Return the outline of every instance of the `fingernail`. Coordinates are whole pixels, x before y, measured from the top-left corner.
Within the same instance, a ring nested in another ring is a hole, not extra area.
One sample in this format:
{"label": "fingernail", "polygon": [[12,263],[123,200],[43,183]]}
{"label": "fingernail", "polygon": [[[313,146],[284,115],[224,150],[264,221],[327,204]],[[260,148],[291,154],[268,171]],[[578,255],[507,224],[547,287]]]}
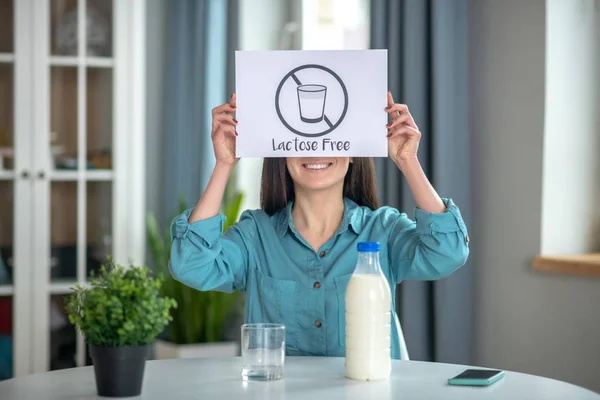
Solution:
{"label": "fingernail", "polygon": [[232,120],[237,124],[239,122],[235,119]]}

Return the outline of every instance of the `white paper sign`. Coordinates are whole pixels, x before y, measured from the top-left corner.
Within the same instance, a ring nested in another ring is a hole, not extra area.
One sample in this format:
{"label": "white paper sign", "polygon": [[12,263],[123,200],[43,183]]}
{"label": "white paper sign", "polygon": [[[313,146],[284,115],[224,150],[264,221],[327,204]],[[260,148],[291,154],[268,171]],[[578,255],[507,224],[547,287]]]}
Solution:
{"label": "white paper sign", "polygon": [[238,157],[294,157],[333,156],[387,157],[387,116],[385,109],[387,102],[387,50],[342,50],[334,51],[236,51],[236,89],[237,103],[236,118],[239,122],[237,126],[236,152]]}

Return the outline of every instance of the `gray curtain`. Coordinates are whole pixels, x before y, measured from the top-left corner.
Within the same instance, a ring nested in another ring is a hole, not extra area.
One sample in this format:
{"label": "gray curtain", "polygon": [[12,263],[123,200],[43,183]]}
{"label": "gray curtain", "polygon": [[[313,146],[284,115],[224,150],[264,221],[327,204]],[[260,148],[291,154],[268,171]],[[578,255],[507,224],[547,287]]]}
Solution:
{"label": "gray curtain", "polygon": [[169,5],[169,25],[166,106],[163,165],[164,169],[162,212],[160,221],[167,221],[178,209],[178,195],[183,194],[189,206],[196,203],[209,180],[214,162],[214,158],[210,136],[212,108],[227,101],[233,86],[233,77],[232,56],[237,45],[237,0],[170,0]]}
{"label": "gray curtain", "polygon": [[[419,157],[428,176],[442,197],[451,197],[460,208],[468,226],[470,205],[468,102],[468,26],[468,0],[371,0],[371,47],[388,49],[389,85],[396,102],[407,104],[423,135],[419,151]],[[472,272],[468,264],[448,278],[433,282],[406,281],[400,284],[397,290],[397,308],[411,359],[467,364],[472,362],[473,334]],[[388,160],[377,159],[377,172],[382,203],[393,206],[410,214],[415,206],[411,193],[396,166]]]}

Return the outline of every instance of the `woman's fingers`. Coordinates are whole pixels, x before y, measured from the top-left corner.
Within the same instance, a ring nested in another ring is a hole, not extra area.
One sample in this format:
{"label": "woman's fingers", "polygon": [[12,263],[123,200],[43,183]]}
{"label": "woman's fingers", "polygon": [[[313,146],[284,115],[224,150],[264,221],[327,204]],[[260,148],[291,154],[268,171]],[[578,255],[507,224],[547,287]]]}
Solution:
{"label": "woman's fingers", "polygon": [[227,103],[214,108],[213,107],[212,113],[213,117],[220,114],[225,113],[231,113],[235,111],[235,106],[233,106],[229,103]]}
{"label": "woman's fingers", "polygon": [[417,125],[412,117],[406,104],[398,104],[394,103],[393,98],[391,92],[388,92],[387,100],[388,98],[388,104],[385,110],[391,117],[392,121],[396,120],[403,117],[405,114],[409,117],[404,121],[409,125],[416,129],[418,129]]}
{"label": "woman's fingers", "polygon": [[394,102],[393,97],[390,91],[388,91],[387,96],[387,108],[388,108],[394,105]]}
{"label": "woman's fingers", "polygon": [[218,114],[213,117],[213,123],[225,124],[235,126],[237,125],[237,120],[233,118],[231,114]]}
{"label": "woman's fingers", "polygon": [[409,117],[406,123],[413,127],[413,128],[418,129],[414,120],[408,109],[408,106],[404,104],[394,104],[391,106],[386,108],[386,112],[391,115],[392,120],[397,119],[405,115]]}
{"label": "woman's fingers", "polygon": [[223,131],[227,134],[236,137],[239,135],[233,126],[226,125],[224,126],[223,127]]}
{"label": "woman's fingers", "polygon": [[[386,111],[389,115],[392,111],[390,111],[395,105],[391,92],[388,91],[387,98],[387,104]],[[393,112],[393,114],[391,114],[391,118],[393,119],[397,119],[399,116],[397,112]]]}
{"label": "woman's fingers", "polygon": [[406,135],[409,137],[420,137],[420,133],[412,116],[409,111],[408,106],[404,104],[395,104],[391,92],[388,92],[388,105],[385,110],[391,117],[392,121],[385,126],[388,128],[388,138],[400,135]]}
{"label": "woman's fingers", "polygon": [[387,136],[389,138],[390,138],[401,135],[405,135],[409,138],[420,138],[421,136],[421,132],[416,129],[410,126],[406,125],[402,125],[390,130]]}
{"label": "woman's fingers", "polygon": [[406,113],[402,113],[398,118],[392,119],[392,121],[385,126],[389,129],[392,129],[403,123],[408,123],[410,119],[410,115]]}
{"label": "woman's fingers", "polygon": [[402,104],[394,103],[392,97],[391,92],[388,92],[388,104],[385,110],[389,114],[390,114],[393,119],[397,119],[400,115],[400,114],[405,113],[410,114],[408,111],[408,107],[406,104]]}
{"label": "woman's fingers", "polygon": [[229,127],[224,130],[224,132],[230,132],[237,137],[237,134],[235,128],[238,122],[232,115],[236,109],[236,97],[235,93],[232,93],[229,103],[226,103],[212,109],[213,123],[212,134],[213,132],[213,137],[221,130],[225,127]]}
{"label": "woman's fingers", "polygon": [[398,114],[398,112],[401,113],[408,113],[408,106],[404,104],[391,104],[393,105],[387,107],[385,111],[389,114],[393,113]]}
{"label": "woman's fingers", "polygon": [[219,136],[217,135],[222,134],[226,136],[238,136],[237,132],[236,132],[234,127],[230,125],[227,125],[223,124],[218,127],[215,131],[214,136]]}

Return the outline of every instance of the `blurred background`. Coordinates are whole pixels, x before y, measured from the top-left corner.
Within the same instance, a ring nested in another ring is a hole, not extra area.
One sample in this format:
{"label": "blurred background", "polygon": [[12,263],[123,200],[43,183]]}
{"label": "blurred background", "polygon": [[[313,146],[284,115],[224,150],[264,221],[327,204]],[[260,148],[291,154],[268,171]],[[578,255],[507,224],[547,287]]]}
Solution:
{"label": "blurred background", "polygon": [[[235,91],[235,50],[344,49],[388,48],[389,86],[397,102],[407,103],[424,135],[419,156],[437,191],[460,205],[469,229],[471,255],[468,265],[447,279],[435,282],[403,282],[398,288],[398,310],[411,359],[478,365],[535,374],[567,381],[600,392],[600,112],[600,0],[0,0],[0,379],[90,364],[84,342],[66,319],[62,298],[75,283],[84,283],[109,254],[122,263],[148,264],[163,271],[168,255],[168,225],[173,215],[197,202],[214,164],[210,139],[210,111]],[[173,323],[156,344],[154,358],[237,354],[239,324],[243,317],[243,296],[197,293],[169,280],[164,292],[181,302]],[[258,208],[261,159],[240,160],[223,208],[235,219],[243,209]],[[395,166],[377,159],[377,176],[382,202],[412,214],[413,200]]]}

